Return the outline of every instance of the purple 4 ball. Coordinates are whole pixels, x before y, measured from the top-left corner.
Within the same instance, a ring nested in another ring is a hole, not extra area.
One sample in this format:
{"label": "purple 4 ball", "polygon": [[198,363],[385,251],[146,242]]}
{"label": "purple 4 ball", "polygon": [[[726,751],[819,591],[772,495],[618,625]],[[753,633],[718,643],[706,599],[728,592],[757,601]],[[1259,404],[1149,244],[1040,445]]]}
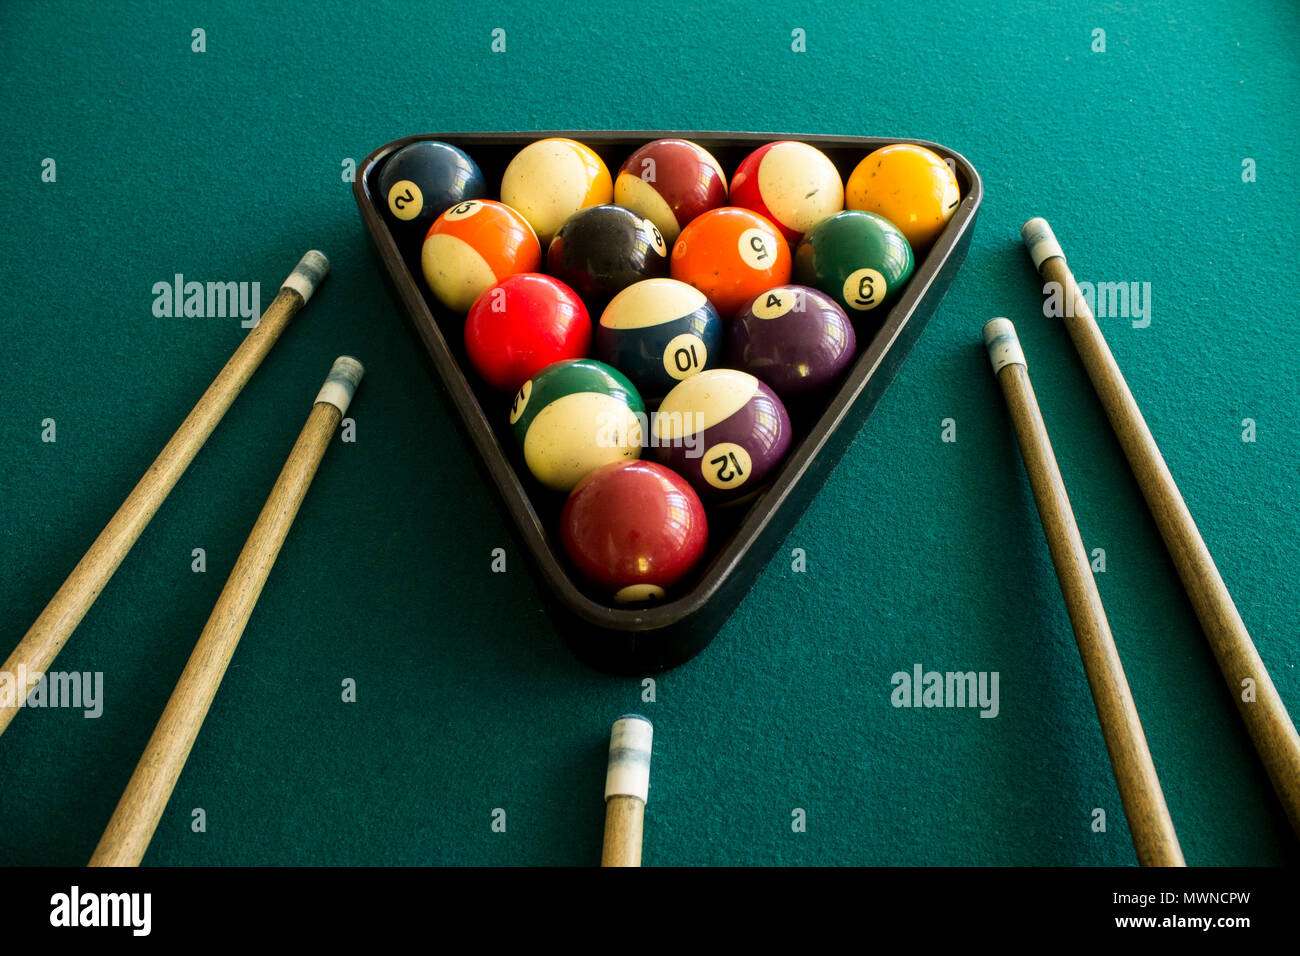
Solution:
{"label": "purple 4 ball", "polygon": [[818,391],[836,380],[852,361],[856,351],[856,338],[852,324],[842,308],[827,295],[809,287],[797,285],[782,285],[760,294],[730,322],[728,347],[732,365],[759,378],[783,398],[788,399]]}

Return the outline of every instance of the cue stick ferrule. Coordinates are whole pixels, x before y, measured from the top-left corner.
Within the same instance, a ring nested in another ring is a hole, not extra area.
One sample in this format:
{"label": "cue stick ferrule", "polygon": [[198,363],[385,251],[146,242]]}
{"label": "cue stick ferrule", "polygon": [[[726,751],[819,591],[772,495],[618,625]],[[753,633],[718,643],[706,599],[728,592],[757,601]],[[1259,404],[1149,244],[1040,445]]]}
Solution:
{"label": "cue stick ferrule", "polygon": [[282,284],[280,290],[290,289],[297,293],[305,304],[328,275],[330,264],[326,256],[318,250],[308,250]]}
{"label": "cue stick ferrule", "polygon": [[345,415],[348,407],[364,374],[364,366],[355,358],[344,355],[336,359],[322,387],[313,404],[328,403],[339,409],[340,416]]}
{"label": "cue stick ferrule", "polygon": [[649,777],[653,735],[653,724],[641,715],[629,714],[621,717],[614,723],[611,734],[605,791],[605,800],[615,796],[632,796],[644,803],[648,801]]}
{"label": "cue stick ferrule", "polygon": [[605,790],[606,815],[601,867],[640,867],[645,803],[648,799],[650,766],[653,737],[653,725],[646,717],[628,713],[615,721],[611,733]]}
{"label": "cue stick ferrule", "polygon": [[1047,220],[1041,217],[1036,217],[1027,221],[1022,228],[1021,235],[1036,269],[1041,270],[1044,262],[1049,259],[1059,257],[1064,261],[1065,257],[1059,242]]}
{"label": "cue stick ferrule", "polygon": [[1014,327],[1010,320],[1004,317],[999,317],[991,320],[985,324],[983,331],[984,340],[995,375],[1008,365],[1017,365],[1028,367]]}

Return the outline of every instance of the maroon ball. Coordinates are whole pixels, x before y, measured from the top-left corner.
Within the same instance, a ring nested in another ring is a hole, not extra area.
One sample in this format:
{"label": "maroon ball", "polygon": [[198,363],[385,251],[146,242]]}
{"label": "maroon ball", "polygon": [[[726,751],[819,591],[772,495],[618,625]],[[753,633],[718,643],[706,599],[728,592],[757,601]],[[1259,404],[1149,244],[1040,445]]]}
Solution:
{"label": "maroon ball", "polygon": [[651,442],[658,460],[686,478],[707,504],[740,499],[757,490],[775,471],[791,447],[792,428],[785,406],[774,391],[751,374],[735,369],[704,370],[676,385],[663,400],[653,420]]}
{"label": "maroon ball", "polygon": [[702,213],[726,205],[728,191],[726,177],[720,164],[707,150],[687,140],[671,138],[658,140],[640,147],[625,161],[614,182],[614,202],[633,209],[654,222],[670,245],[676,240],[682,229]]}
{"label": "maroon ball", "polygon": [[852,324],[842,308],[827,295],[809,287],[797,285],[782,285],[760,294],[730,323],[728,346],[730,364],[759,378],[786,400],[817,391],[835,382],[851,363],[856,353],[856,337]]}
{"label": "maroon ball", "polygon": [[663,599],[667,590],[691,571],[703,557],[707,542],[707,518],[698,496],[681,477],[659,464],[639,460],[610,463],[588,474],[572,490],[561,516],[561,539],[567,554],[584,575],[612,594],[617,603],[636,603]]}

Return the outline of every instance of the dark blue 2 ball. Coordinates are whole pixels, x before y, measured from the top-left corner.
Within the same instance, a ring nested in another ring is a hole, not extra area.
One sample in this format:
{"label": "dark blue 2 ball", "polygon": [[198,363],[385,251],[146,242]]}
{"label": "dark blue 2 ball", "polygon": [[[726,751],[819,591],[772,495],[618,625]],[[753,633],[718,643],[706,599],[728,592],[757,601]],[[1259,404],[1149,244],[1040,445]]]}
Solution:
{"label": "dark blue 2 ball", "polygon": [[412,243],[417,254],[430,226],[441,213],[465,200],[487,197],[487,182],[478,166],[465,152],[450,144],[434,141],[420,141],[401,148],[389,158],[378,176],[379,204],[393,233],[408,253]]}

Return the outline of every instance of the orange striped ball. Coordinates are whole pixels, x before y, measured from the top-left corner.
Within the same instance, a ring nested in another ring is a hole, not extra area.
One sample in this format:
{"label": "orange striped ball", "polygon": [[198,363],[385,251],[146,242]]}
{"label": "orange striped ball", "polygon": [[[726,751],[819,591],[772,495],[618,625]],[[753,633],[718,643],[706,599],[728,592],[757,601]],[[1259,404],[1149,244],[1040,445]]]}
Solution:
{"label": "orange striped ball", "polygon": [[467,200],[445,211],[434,222],[425,238],[421,258],[422,269],[429,288],[443,305],[458,313],[466,313],[481,293],[499,281],[513,274],[539,271],[541,260],[540,244],[532,228],[521,214],[505,204],[490,200]]}

